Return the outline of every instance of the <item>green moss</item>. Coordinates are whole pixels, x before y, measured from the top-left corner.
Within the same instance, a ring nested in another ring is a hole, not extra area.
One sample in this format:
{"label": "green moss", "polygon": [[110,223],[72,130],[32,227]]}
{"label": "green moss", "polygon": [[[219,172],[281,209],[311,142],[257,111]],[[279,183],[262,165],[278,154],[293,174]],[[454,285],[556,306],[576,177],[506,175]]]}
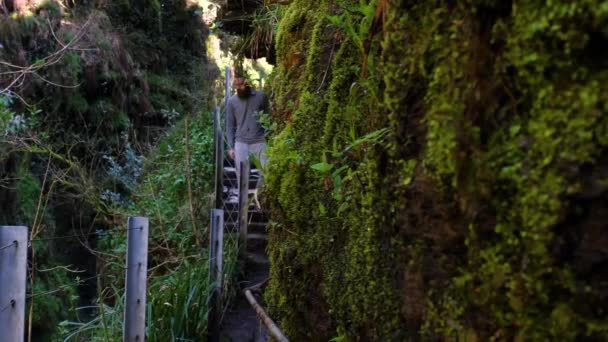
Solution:
{"label": "green moss", "polygon": [[62,14],[61,6],[60,5],[57,1],[51,0],[46,0],[39,3],[36,8],[36,12],[43,11],[48,11],[51,17],[57,19],[61,18]]}
{"label": "green moss", "polygon": [[[608,21],[608,4],[557,2],[547,6],[525,2],[469,1],[459,4],[425,1],[414,4],[396,1],[341,1],[329,7],[332,18],[310,16],[312,1],[295,1],[288,7],[277,42],[279,66],[275,75],[275,117],[282,128],[272,141],[268,188],[275,222],[269,247],[272,263],[268,301],[290,337],[300,340],[326,339],[338,335],[347,339],[381,340],[426,339],[505,340],[606,339],[606,314],[591,303],[603,301],[600,280],[606,273],[589,275],[590,264],[571,249],[585,248],[577,238],[595,229],[581,213],[606,208],[601,195],[589,195],[588,183],[598,184],[607,149],[608,97],[600,86],[608,81],[607,67],[597,49],[608,39],[604,27]],[[353,142],[383,128],[389,128],[388,137],[349,148]],[[383,17],[381,28],[370,24],[370,20]],[[310,165],[328,165],[329,171],[314,170]],[[307,52],[305,65],[300,55]]]}

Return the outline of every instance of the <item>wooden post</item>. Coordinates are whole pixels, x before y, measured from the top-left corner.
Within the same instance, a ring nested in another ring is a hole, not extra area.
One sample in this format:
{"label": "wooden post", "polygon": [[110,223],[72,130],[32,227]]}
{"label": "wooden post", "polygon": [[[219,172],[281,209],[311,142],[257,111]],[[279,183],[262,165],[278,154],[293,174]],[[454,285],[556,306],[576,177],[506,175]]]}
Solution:
{"label": "wooden post", "polygon": [[223,249],[224,227],[224,210],[215,210],[216,222],[216,227],[217,231],[216,236],[216,247],[217,255],[216,260],[215,267],[217,286],[219,290],[219,294],[221,298],[221,292],[223,281],[223,276],[222,278],[223,270]]}
{"label": "wooden post", "polygon": [[226,77],[225,78],[225,107],[227,104],[227,102],[231,95],[230,89],[231,75],[231,71],[230,67],[226,67],[225,72]]}
{"label": "wooden post", "polygon": [[209,273],[210,283],[213,287],[211,294],[211,298],[209,302],[211,308],[209,318],[209,329],[208,340],[212,342],[219,341],[221,313],[222,272],[223,252],[223,227],[224,211],[219,209],[211,209],[211,216],[210,243]]}
{"label": "wooden post", "polygon": [[221,127],[220,114],[220,110],[217,106],[214,113],[214,122],[215,160],[215,208],[222,208],[223,179],[224,145],[223,136]]}
{"label": "wooden post", "polygon": [[127,244],[126,279],[126,286],[123,341],[145,341],[146,286],[147,274],[147,261],[149,226],[148,218],[142,217],[129,217],[128,225]]}
{"label": "wooden post", "polygon": [[215,252],[215,260],[211,260],[211,270],[214,274],[214,278],[217,284],[217,288],[219,289],[221,295],[222,283],[222,275],[224,255],[224,210],[220,209],[213,209],[211,215],[214,222],[215,228],[215,238],[213,241]]}
{"label": "wooden post", "polygon": [[217,319],[218,308],[216,306],[217,289],[215,286],[216,279],[215,264],[217,256],[217,246],[215,242],[217,235],[215,209],[212,209],[210,217],[211,225],[210,229],[209,250],[209,282],[212,287],[211,294],[209,302],[210,308],[208,323],[208,341],[213,342],[219,342],[219,323]]}
{"label": "wooden post", "polygon": [[0,226],[0,340],[5,341],[12,341],[18,342],[24,340],[25,303],[27,268],[28,228],[23,226]]}
{"label": "wooden post", "polygon": [[242,258],[245,259],[247,241],[248,227],[247,228],[248,220],[248,200],[249,178],[249,161],[245,161],[240,163],[239,191],[239,252]]}

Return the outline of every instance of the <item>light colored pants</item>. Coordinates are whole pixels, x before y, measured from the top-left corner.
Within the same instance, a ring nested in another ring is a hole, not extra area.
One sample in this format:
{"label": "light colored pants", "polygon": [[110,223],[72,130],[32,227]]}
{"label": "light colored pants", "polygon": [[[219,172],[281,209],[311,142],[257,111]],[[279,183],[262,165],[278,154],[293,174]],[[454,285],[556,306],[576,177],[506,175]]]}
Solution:
{"label": "light colored pants", "polygon": [[[248,143],[235,142],[235,159],[237,178],[237,188],[240,183],[240,166],[241,162],[248,163],[250,162],[250,156],[254,156],[260,163],[264,170],[268,158],[265,152],[266,150],[266,144],[262,143],[246,144]],[[263,180],[261,176],[260,177],[257,184],[257,188],[260,188],[263,184]]]}

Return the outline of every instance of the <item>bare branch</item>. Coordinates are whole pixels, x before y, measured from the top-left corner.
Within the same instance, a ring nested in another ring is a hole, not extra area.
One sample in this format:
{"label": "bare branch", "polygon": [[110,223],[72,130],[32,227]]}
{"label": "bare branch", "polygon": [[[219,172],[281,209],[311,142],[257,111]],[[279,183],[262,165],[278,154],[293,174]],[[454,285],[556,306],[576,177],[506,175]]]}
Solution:
{"label": "bare branch", "polygon": [[64,85],[53,82],[49,80],[48,80],[37,73],[33,73],[33,74],[46,83],[47,83],[54,86],[62,88],[67,88],[72,89],[80,87],[83,83],[83,82],[78,83],[80,84],[72,85]]}
{"label": "bare branch", "polygon": [[23,85],[27,75],[33,74],[41,79],[45,82],[54,86],[65,88],[75,88],[81,85],[68,86],[59,84],[46,79],[37,74],[38,71],[58,63],[69,49],[74,49],[74,45],[83,37],[86,32],[85,30],[88,26],[93,16],[90,16],[77,33],[67,44],[62,43],[57,37],[51,26],[52,35],[62,48],[45,57],[33,64],[28,66],[20,66],[4,61],[0,61],[0,65],[2,65],[14,69],[1,73],[0,75],[16,75],[10,83],[2,89],[0,89],[0,94],[9,94],[14,95],[21,101],[28,106],[30,105],[12,89],[19,88]]}

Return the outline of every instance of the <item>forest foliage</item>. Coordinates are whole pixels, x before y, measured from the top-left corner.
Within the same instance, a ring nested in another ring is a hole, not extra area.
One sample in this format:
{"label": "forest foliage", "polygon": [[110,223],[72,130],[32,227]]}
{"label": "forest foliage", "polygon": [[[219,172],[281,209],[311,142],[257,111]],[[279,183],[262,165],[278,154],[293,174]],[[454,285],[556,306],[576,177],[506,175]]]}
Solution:
{"label": "forest foliage", "polygon": [[[213,86],[220,70],[206,57],[208,29],[202,17],[208,11],[197,2],[181,0],[117,1],[71,1],[1,2],[0,15],[0,154],[0,224],[29,226],[33,240],[28,285],[28,334],[44,340],[65,339],[110,340],[121,339],[127,215],[144,216],[150,218],[150,237],[148,309],[148,340],[166,341],[171,338],[197,339],[206,334],[207,304],[209,288],[206,249],[206,231],[211,188],[213,139],[210,106],[214,98]],[[235,272],[235,257],[227,254],[226,277]]]}

